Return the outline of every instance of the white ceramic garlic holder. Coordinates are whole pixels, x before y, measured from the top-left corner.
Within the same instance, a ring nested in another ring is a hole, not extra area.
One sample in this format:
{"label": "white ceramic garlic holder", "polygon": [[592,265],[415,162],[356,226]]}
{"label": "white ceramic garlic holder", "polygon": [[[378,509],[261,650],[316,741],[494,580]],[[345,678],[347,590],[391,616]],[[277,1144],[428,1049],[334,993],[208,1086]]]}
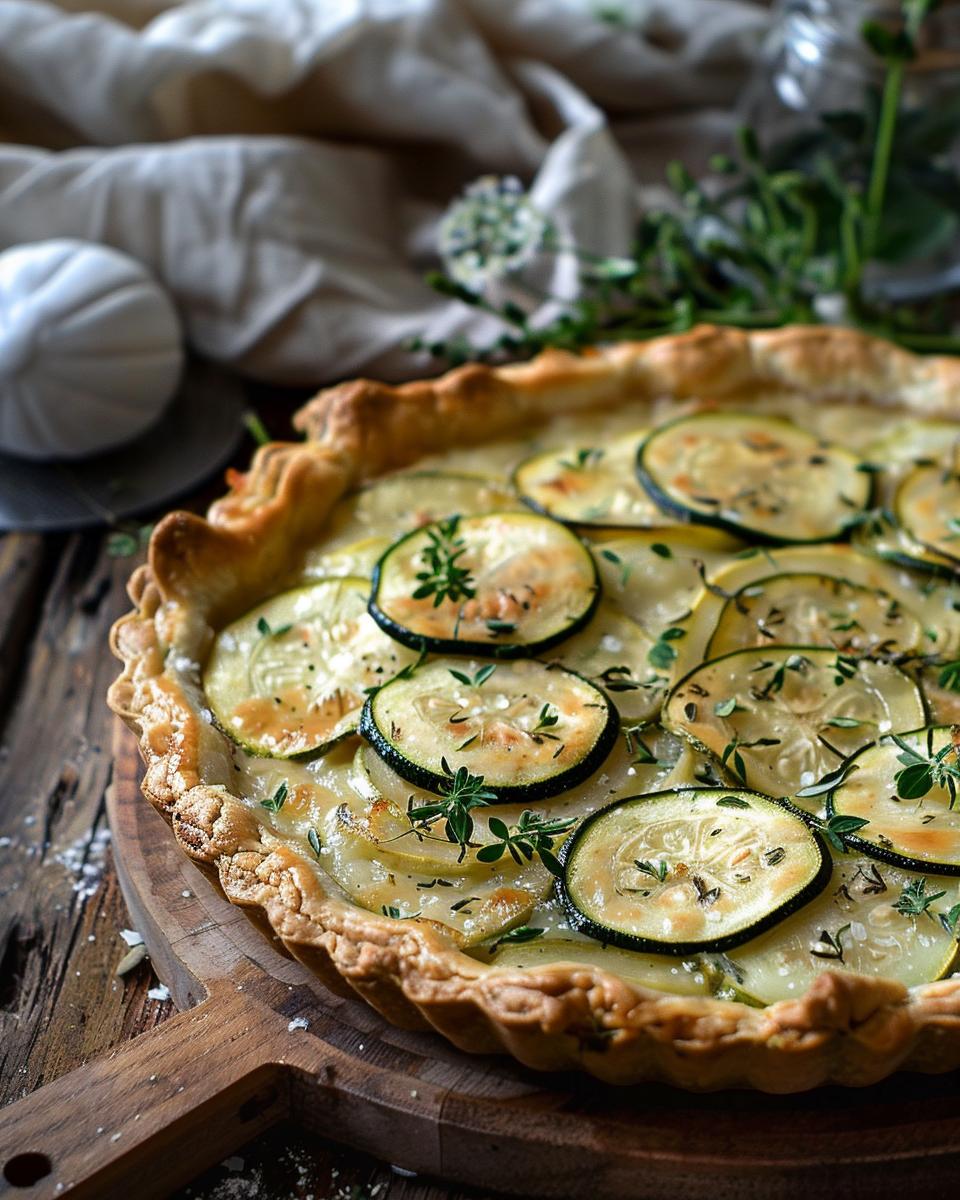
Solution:
{"label": "white ceramic garlic holder", "polygon": [[177,388],[183,365],[182,335],[177,313],[168,294],[139,262],[113,248],[71,239],[58,239],[13,247],[0,254],[0,450],[29,460],[78,459],[118,446],[138,436],[157,421]]}

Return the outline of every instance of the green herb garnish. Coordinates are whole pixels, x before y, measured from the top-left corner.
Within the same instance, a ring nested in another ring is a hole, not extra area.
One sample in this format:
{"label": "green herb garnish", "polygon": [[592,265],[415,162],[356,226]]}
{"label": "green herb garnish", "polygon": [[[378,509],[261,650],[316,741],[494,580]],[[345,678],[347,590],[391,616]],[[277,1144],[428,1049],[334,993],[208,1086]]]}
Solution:
{"label": "green herb garnish", "polygon": [[288,785],[286,781],[282,781],[271,796],[260,801],[260,805],[267,810],[274,813],[281,811],[288,796]]}
{"label": "green herb garnish", "polygon": [[551,819],[524,809],[517,824],[509,827],[501,818],[491,817],[488,824],[491,833],[497,840],[482,847],[477,853],[477,860],[488,863],[496,862],[507,852],[518,866],[537,855],[545,867],[555,876],[562,876],[562,868],[552,852],[556,839],[569,831],[575,823],[575,818],[559,818]]}
{"label": "green herb garnish", "polygon": [[462,600],[473,598],[476,593],[473,576],[468,568],[460,567],[458,563],[467,550],[466,543],[458,533],[461,517],[457,514],[437,522],[434,527],[427,529],[428,544],[423,550],[421,556],[427,568],[415,575],[420,584],[413,592],[413,599],[433,598],[433,607],[439,607],[445,599],[455,603]]}

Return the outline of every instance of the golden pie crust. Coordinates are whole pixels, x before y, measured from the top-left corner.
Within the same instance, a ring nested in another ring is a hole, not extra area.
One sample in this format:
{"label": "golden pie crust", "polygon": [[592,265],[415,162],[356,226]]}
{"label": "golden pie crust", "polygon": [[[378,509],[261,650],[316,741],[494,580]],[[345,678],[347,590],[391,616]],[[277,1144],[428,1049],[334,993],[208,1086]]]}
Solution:
{"label": "golden pie crust", "polygon": [[397,386],[359,380],[322,391],[296,415],[306,442],[262,446],[246,474],[230,473],[228,494],[205,517],[175,511],[160,522],[151,539],[148,563],[133,574],[128,590],[136,608],[113,627],[112,648],[125,667],[109,692],[109,704],[137,734],[146,768],[142,791],[171,824],[179,844],[192,858],[216,870],[226,898],[264,918],[289,952],[338,994],[358,994],[398,1026],[436,1030],[466,1052],[508,1052],[530,1067],[547,1070],[581,1068],[616,1084],[660,1079],[692,1090],[748,1086],[772,1092],[794,1092],[827,1083],[867,1085],[900,1068],[936,1072],[960,1067],[960,977],[908,989],[898,982],[831,971],[821,974],[802,997],[758,1009],[734,1002],[659,993],[625,982],[600,968],[560,963],[520,969],[492,968],[461,953],[426,923],[377,915],[327,893],[313,864],[275,836],[254,810],[214,780],[226,777],[227,741],[203,715],[204,695],[173,667],[178,658],[203,662],[216,630],[270,593],[272,583],[319,536],[336,501],[357,484],[446,448],[473,445],[515,433],[563,413],[611,409],[632,399],[707,397],[722,404],[770,387],[801,392],[814,403],[835,400],[901,408],[924,417],[960,418],[960,360],[917,356],[848,329],[795,326],[763,333],[701,326],[689,333],[573,354],[549,350],[529,363],[504,367],[466,366],[436,379]]}

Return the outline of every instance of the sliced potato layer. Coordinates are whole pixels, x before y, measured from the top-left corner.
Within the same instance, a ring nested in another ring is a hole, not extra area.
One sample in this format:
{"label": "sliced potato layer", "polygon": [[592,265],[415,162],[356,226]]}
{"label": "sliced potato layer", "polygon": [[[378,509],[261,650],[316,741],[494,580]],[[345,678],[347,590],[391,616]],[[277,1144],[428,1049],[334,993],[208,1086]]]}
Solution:
{"label": "sliced potato layer", "polygon": [[[857,855],[838,856],[829,885],[817,898],[769,932],[749,942],[714,964],[724,973],[726,986],[766,1004],[801,996],[821,972],[841,969],[873,977],[883,977],[913,986],[942,977],[955,967],[957,938],[940,920],[960,898],[960,885],[956,879],[926,877]],[[901,899],[905,891],[916,893],[927,895],[945,893],[920,915],[897,910],[917,906]]]}
{"label": "sliced potato layer", "polygon": [[[897,667],[889,663],[853,659],[824,648],[775,646],[734,652],[701,665],[678,684],[665,707],[665,724],[697,741],[721,758],[729,772],[744,785],[778,796],[793,796],[838,768],[844,759],[883,733],[924,723],[923,699],[915,683]],[[819,810],[820,800],[797,802]]]}
{"label": "sliced potato layer", "polygon": [[487,654],[505,658],[546,650],[582,627],[595,610],[599,597],[599,580],[594,560],[584,543],[561,523],[531,513],[496,513],[474,517],[453,517],[410,533],[392,545],[377,566],[369,612],[391,636],[411,646],[423,645],[440,653]]}
{"label": "sliced potato layer", "polygon": [[709,659],[743,648],[777,644],[831,646],[846,654],[884,656],[909,652],[922,645],[923,631],[920,621],[887,593],[855,584],[829,575],[792,573],[764,577],[742,588],[726,602],[706,652]]}
{"label": "sliced potato layer", "polygon": [[574,447],[535,455],[521,464],[515,472],[514,483],[520,495],[532,506],[562,521],[583,525],[614,527],[655,527],[676,524],[675,520],[663,512],[636,479],[635,468],[637,449],[649,432],[642,429],[590,446]]}
{"label": "sliced potato layer", "polygon": [[960,727],[932,727],[885,737],[863,749],[851,759],[842,781],[830,797],[827,810],[832,814],[859,818],[868,822],[846,840],[873,856],[913,870],[929,870],[943,874],[960,874]]}
{"label": "sliced potato layer", "polygon": [[431,791],[444,794],[451,786],[453,773],[464,767],[472,777],[480,776],[500,801],[529,801],[559,793],[590,775],[607,756],[617,738],[617,711],[602,691],[574,672],[530,660],[485,664],[470,660],[439,658],[423,665],[406,677],[394,679],[369,699],[359,726],[381,757],[403,777]]}
{"label": "sliced potato layer", "polygon": [[768,797],[742,790],[694,789],[649,794],[619,801],[589,817],[563,848],[564,875],[561,896],[574,927],[599,940],[632,949],[684,955],[707,949],[721,951],[742,943],[807,902],[823,888],[830,875],[829,859],[821,842],[795,811]]}
{"label": "sliced potato layer", "polygon": [[381,682],[415,659],[415,654],[383,633],[367,613],[368,580],[346,577],[321,581],[280,594],[250,611],[218,634],[204,672],[204,685],[210,705],[221,727],[237,742],[258,754],[285,757],[321,752],[341,737],[356,730],[366,689]]}
{"label": "sliced potato layer", "polygon": [[650,434],[639,450],[638,476],[654,500],[680,519],[717,526],[767,543],[824,541],[839,538],[868,504],[872,489],[871,477],[854,454],[823,442],[785,418],[746,413],[704,412],[660,427]]}

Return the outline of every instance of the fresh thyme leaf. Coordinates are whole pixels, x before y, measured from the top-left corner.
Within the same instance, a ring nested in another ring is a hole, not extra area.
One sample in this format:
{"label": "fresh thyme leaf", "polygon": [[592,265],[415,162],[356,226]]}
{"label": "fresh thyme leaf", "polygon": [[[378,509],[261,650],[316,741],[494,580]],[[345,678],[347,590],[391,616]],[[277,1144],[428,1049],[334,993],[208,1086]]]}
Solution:
{"label": "fresh thyme leaf", "polygon": [[649,549],[656,555],[665,559],[669,559],[673,557],[670,547],[663,543],[652,543]]}
{"label": "fresh thyme leaf", "polygon": [[960,660],[956,660],[945,664],[941,667],[938,678],[939,687],[940,686],[947,690],[960,693]]}
{"label": "fresh thyme leaf", "polygon": [[559,713],[551,710],[552,706],[547,702],[541,708],[536,725],[533,726],[529,732],[529,736],[536,740],[544,738],[551,740],[559,740],[556,735],[547,731],[558,725],[559,719]]}
{"label": "fresh thyme leaf", "polygon": [[307,840],[310,844],[310,848],[313,852],[316,858],[320,858],[320,835],[311,824],[307,832]]}
{"label": "fresh thyme leaf", "polygon": [[456,603],[462,600],[473,598],[476,594],[475,581],[469,569],[459,565],[459,561],[467,551],[465,540],[459,535],[460,515],[455,514],[426,529],[428,544],[420,554],[426,568],[415,575],[419,583],[412,595],[414,599],[433,598],[433,606],[438,607],[446,600]]}
{"label": "fresh thyme leaf", "polygon": [[581,471],[589,466],[593,466],[602,458],[605,453],[603,449],[592,447],[587,447],[576,450],[574,460],[559,460],[561,465],[570,470]]}
{"label": "fresh thyme leaf", "polygon": [[575,823],[575,818],[550,818],[525,809],[516,824],[509,827],[501,818],[491,817],[488,824],[491,833],[496,840],[481,847],[477,852],[478,861],[489,863],[498,861],[507,853],[519,866],[524,861],[530,861],[536,855],[551,874],[559,877],[562,873],[562,868],[552,852],[556,840],[568,832]]}
{"label": "fresh thyme leaf", "polygon": [[749,809],[751,806],[748,801],[736,796],[726,795],[717,800],[717,806],[743,809]]}
{"label": "fresh thyme leaf", "polygon": [[520,944],[530,942],[544,935],[546,930],[542,928],[526,926],[520,926],[510,930],[495,941],[491,947],[491,953],[499,946],[503,944]]}
{"label": "fresh thyme leaf", "polygon": [[[952,741],[935,753],[924,755],[912,748],[897,735],[891,735],[893,741],[901,750],[896,759],[903,765],[894,776],[898,796],[902,799],[920,799],[936,787],[947,791],[950,797],[950,809],[955,807],[960,779],[960,753]],[[949,761],[951,754],[954,761]]]}
{"label": "fresh thyme leaf", "polygon": [[480,897],[474,896],[468,896],[451,905],[451,912],[459,912],[466,909],[467,905],[480,899]]}
{"label": "fresh thyme leaf", "polygon": [[812,798],[834,791],[844,780],[848,773],[858,768],[856,763],[845,763],[822,777],[818,782],[800,789],[795,795],[799,798]]}
{"label": "fresh thyme leaf", "polygon": [[472,678],[468,675],[452,668],[448,668],[449,674],[455,678],[458,682],[470,687],[479,688],[490,678],[497,668],[497,664],[486,664],[478,670]]}
{"label": "fresh thyme leaf", "polygon": [[634,860],[634,865],[638,871],[651,877],[661,883],[665,880],[669,870],[668,865],[664,860],[660,860],[655,863],[647,860]]}
{"label": "fresh thyme leaf", "polygon": [[261,800],[260,804],[267,810],[274,813],[280,812],[288,796],[288,785],[286,781],[282,781],[271,796],[265,799]]}
{"label": "fresh thyme leaf", "polygon": [[728,698],[716,702],[714,706],[714,714],[721,717],[726,717],[731,715],[737,711],[742,711],[735,698]]}
{"label": "fresh thyme leaf", "polygon": [[960,922],[960,903],[953,905],[948,912],[939,914],[939,919],[942,926],[948,934],[953,935],[957,933],[958,925]]}
{"label": "fresh thyme leaf", "polygon": [[275,637],[280,636],[290,631],[293,627],[291,623],[284,624],[275,628],[271,627],[269,623],[265,617],[261,615],[258,619],[256,625],[258,631],[262,637]]}
{"label": "fresh thyme leaf", "polygon": [[870,823],[868,819],[836,814],[824,821],[813,817],[813,823],[834,849],[841,853],[846,851],[846,837],[855,834]]}
{"label": "fresh thyme leaf", "polygon": [[825,723],[828,726],[847,729],[856,728],[865,723],[860,720],[851,717],[838,716],[827,719]]}
{"label": "fresh thyme leaf", "polygon": [[470,812],[478,807],[485,807],[497,799],[496,793],[485,787],[483,776],[472,775],[466,766],[460,766],[454,774],[445,759],[441,759],[442,767],[447,777],[446,781],[440,784],[441,797],[430,804],[409,807],[407,814],[414,828],[422,831],[429,829],[441,819],[444,823],[444,833],[447,840],[460,846],[460,853],[458,861],[462,861],[474,830],[474,822]]}
{"label": "fresh thyme leaf", "polygon": [[632,572],[632,564],[626,562],[615,552],[609,549],[605,548],[600,550],[600,556],[620,568],[620,586],[625,587]]}
{"label": "fresh thyme leaf", "polygon": [[677,651],[671,643],[686,636],[686,631],[678,627],[671,627],[664,630],[648,652],[647,661],[656,668],[662,670],[669,669],[677,658]]}
{"label": "fresh thyme leaf", "polygon": [[912,916],[929,915],[928,911],[931,905],[947,893],[943,890],[933,893],[926,893],[927,880],[923,878],[918,878],[903,886],[900,896],[893,906],[894,909],[904,915]]}

